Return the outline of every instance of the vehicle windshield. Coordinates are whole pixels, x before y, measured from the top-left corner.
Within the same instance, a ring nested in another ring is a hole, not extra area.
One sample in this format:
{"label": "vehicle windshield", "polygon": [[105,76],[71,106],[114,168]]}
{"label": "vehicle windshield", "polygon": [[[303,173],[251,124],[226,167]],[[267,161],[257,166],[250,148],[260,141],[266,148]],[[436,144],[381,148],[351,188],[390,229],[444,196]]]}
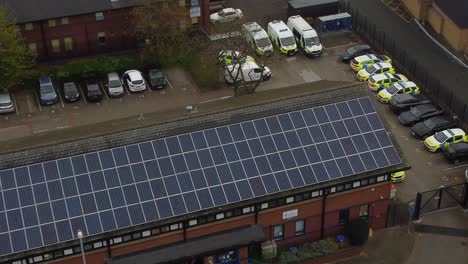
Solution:
{"label": "vehicle windshield", "polygon": [[437,141],[441,143],[445,142],[448,138],[443,132],[438,132],[440,133],[436,133],[434,136],[434,137]]}
{"label": "vehicle windshield", "polygon": [[372,73],[377,70],[376,69],[372,64],[370,67],[369,65],[366,69],[366,70],[368,73]]}
{"label": "vehicle windshield", "polygon": [[355,46],[353,47],[352,47],[346,50],[346,53],[350,55],[351,55],[360,50],[360,47],[359,46]]}
{"label": "vehicle windshield", "polygon": [[397,93],[399,90],[395,85],[391,85],[391,86],[387,88],[387,90],[391,95],[392,93],[392,95]]}
{"label": "vehicle windshield", "polygon": [[133,81],[132,82],[133,85],[138,85],[143,83],[143,80],[135,80]]}
{"label": "vehicle windshield", "polygon": [[437,125],[430,119],[429,119],[425,121],[424,120],[424,124],[427,128],[432,129]]}
{"label": "vehicle windshield", "polygon": [[99,91],[99,86],[96,84],[88,84],[88,91],[92,92]]}
{"label": "vehicle windshield", "polygon": [[64,92],[67,93],[71,93],[76,92],[77,89],[76,88],[74,84],[72,83],[68,83],[64,84]]}
{"label": "vehicle windshield", "polygon": [[284,38],[280,39],[282,46],[290,46],[295,44],[295,41],[293,37],[286,37],[288,38]]}
{"label": "vehicle windshield", "polygon": [[121,86],[121,84],[120,80],[116,79],[114,80],[110,80],[109,83],[109,87],[112,88],[116,88]]}
{"label": "vehicle windshield", "polygon": [[220,16],[224,16],[225,14],[226,13],[222,10],[218,12],[219,17]]}
{"label": "vehicle windshield", "polygon": [[48,85],[44,86],[41,86],[41,93],[45,94],[54,93],[55,93],[55,91],[52,85]]}
{"label": "vehicle windshield", "polygon": [[155,71],[150,71],[150,78],[156,80],[158,80],[162,78],[163,76],[163,74],[159,71],[153,70]]}
{"label": "vehicle windshield", "polygon": [[417,117],[421,116],[422,114],[421,110],[420,112],[419,110],[416,106],[414,109],[413,107],[410,111],[410,113]]}
{"label": "vehicle windshield", "polygon": [[268,37],[264,37],[266,38],[257,39],[256,42],[257,46],[261,48],[266,47],[271,45],[270,41]]}
{"label": "vehicle windshield", "polygon": [[311,46],[320,44],[320,41],[318,37],[316,36],[317,37],[305,38],[304,41],[306,46]]}

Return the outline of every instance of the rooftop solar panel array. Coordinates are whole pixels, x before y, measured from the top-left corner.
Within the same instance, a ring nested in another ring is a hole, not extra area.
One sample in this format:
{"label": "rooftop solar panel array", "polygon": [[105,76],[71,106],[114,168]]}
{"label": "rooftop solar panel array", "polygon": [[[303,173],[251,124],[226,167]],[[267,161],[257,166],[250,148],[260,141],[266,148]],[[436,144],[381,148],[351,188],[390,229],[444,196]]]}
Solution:
{"label": "rooftop solar panel array", "polygon": [[0,256],[75,239],[76,230],[81,229],[85,235],[93,235],[201,210],[225,205],[291,189],[353,175],[402,163],[369,98],[362,98],[228,125],[121,147],[0,171]]}

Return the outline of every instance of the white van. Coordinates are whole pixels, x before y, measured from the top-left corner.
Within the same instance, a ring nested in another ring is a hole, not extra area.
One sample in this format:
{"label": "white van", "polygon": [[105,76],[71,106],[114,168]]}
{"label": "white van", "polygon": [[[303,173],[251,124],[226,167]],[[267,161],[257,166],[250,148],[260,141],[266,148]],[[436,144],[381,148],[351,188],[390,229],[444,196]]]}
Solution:
{"label": "white van", "polygon": [[[230,84],[234,83],[234,79],[240,80],[244,79],[247,82],[252,82],[259,81],[260,79],[264,81],[269,79],[271,77],[271,73],[270,69],[266,66],[262,65],[258,65],[255,61],[247,61],[241,64],[229,65],[225,67],[224,75],[226,82]],[[242,72],[238,72],[240,66]]]}
{"label": "white van", "polygon": [[243,24],[242,27],[243,34],[246,40],[252,47],[258,55],[263,55],[270,56],[273,52],[273,47],[267,33],[258,23],[254,22],[248,22],[250,23]]}
{"label": "white van", "polygon": [[279,49],[281,53],[289,55],[293,55],[297,52],[297,48],[292,31],[291,31],[283,21],[279,20],[274,20],[268,24],[268,34],[271,40]]}
{"label": "white van", "polygon": [[292,16],[288,18],[287,25],[294,35],[295,40],[300,50],[304,52],[308,56],[321,56],[323,48],[321,44],[320,40],[315,30],[300,16],[296,15],[297,16]]}

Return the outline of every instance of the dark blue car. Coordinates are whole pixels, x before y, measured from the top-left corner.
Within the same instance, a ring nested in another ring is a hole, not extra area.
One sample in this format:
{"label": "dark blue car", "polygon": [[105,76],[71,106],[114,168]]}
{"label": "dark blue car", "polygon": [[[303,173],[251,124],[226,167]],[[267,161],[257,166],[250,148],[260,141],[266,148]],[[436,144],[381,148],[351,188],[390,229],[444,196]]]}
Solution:
{"label": "dark blue car", "polygon": [[39,96],[40,104],[43,105],[52,105],[58,102],[58,96],[56,91],[53,85],[51,78],[47,76],[43,76],[39,78]]}

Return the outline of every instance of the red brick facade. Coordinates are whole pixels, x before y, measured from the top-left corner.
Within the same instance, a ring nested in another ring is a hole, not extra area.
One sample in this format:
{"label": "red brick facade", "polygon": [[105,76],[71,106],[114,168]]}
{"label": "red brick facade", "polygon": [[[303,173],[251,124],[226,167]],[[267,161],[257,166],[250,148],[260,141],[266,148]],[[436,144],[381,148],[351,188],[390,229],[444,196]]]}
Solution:
{"label": "red brick facade", "polygon": [[[389,204],[390,185],[389,181],[377,185],[365,187],[330,195],[325,200],[325,211],[324,236],[330,236],[335,235],[343,231],[344,224],[339,223],[340,210],[349,208],[349,220],[360,218],[360,209],[368,207],[367,214],[371,226],[374,230],[384,228],[386,224],[387,214],[387,208]],[[266,239],[273,240],[273,225],[284,225],[283,239],[276,242],[279,247],[289,244],[320,239],[321,219],[323,197],[317,198],[259,211],[257,222],[263,226]],[[147,239],[114,245],[110,249],[112,256],[117,256],[183,241],[184,237],[183,231],[179,230],[158,236],[154,236]],[[255,223],[256,219],[255,214],[251,213],[237,217],[197,226],[189,227],[186,231],[186,239],[191,239]],[[105,264],[105,259],[109,256],[106,248],[87,253],[87,259],[89,263],[98,264]],[[56,263],[71,264],[81,264],[81,258],[76,255],[72,257],[59,259]],[[299,220],[304,220],[305,226],[304,234],[296,234],[295,223]],[[297,210],[297,216],[287,220],[282,219],[285,211]],[[249,256],[246,248],[239,248],[239,254],[242,260]]]}

